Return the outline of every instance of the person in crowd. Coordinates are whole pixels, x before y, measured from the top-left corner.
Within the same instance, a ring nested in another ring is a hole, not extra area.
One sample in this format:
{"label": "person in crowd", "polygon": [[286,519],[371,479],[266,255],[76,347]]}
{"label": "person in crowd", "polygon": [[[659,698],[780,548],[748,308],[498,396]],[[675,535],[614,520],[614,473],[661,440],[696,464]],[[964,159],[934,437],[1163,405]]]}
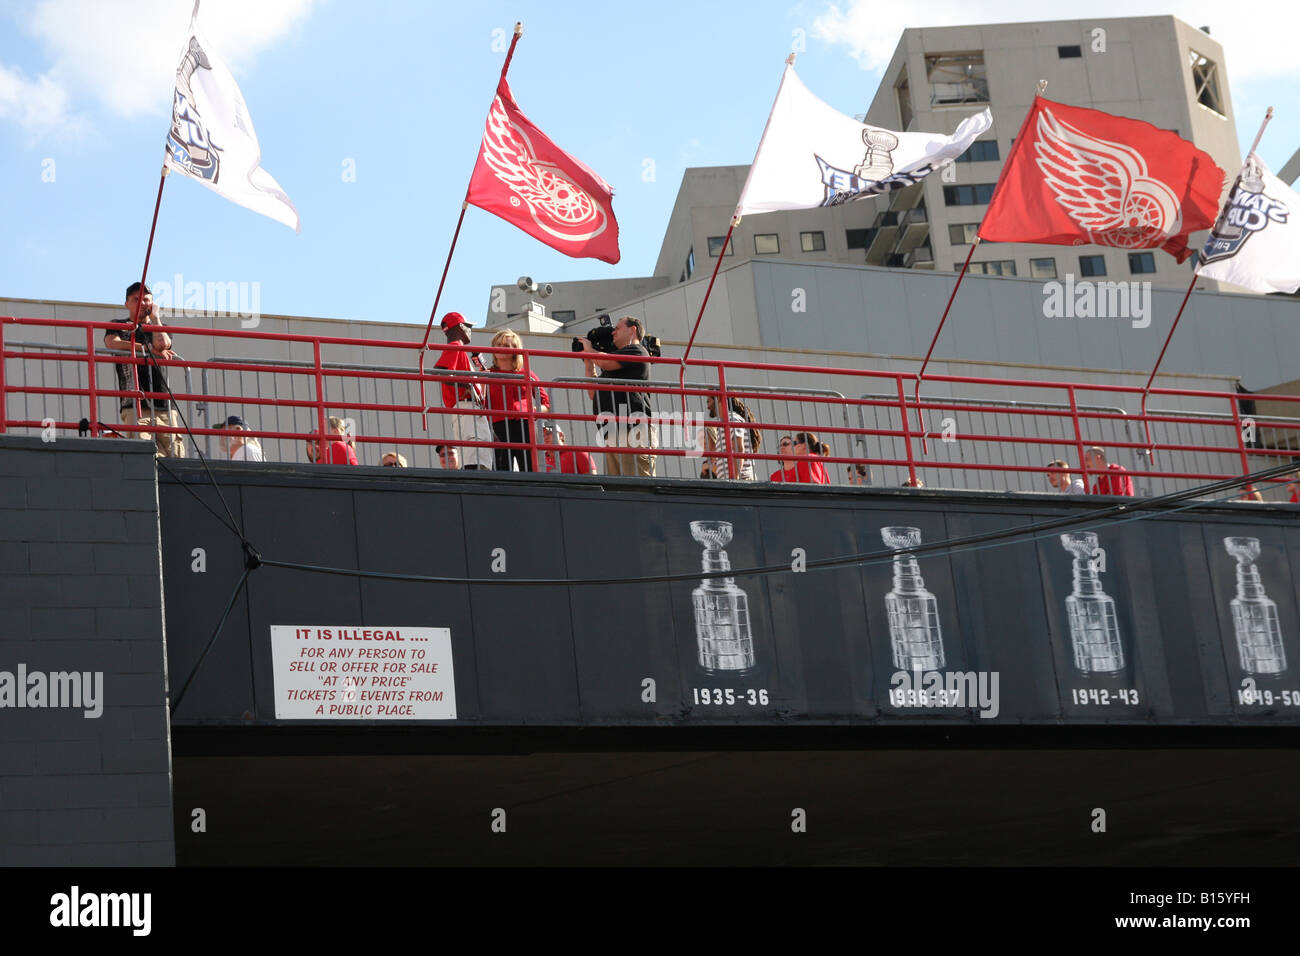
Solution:
{"label": "person in crowd", "polygon": [[567,474],[597,474],[596,466],[588,452],[568,450],[556,446],[564,446],[566,442],[565,432],[557,425],[549,423],[543,426],[543,441],[546,446],[545,459],[545,471]]}
{"label": "person in crowd", "polygon": [[445,470],[461,470],[462,468],[457,447],[452,445],[439,444],[435,446],[435,453],[439,463],[439,467]]}
{"label": "person in crowd", "polygon": [[793,437],[789,435],[782,435],[778,442],[779,467],[769,477],[769,481],[783,481],[787,479],[779,477],[783,472],[792,470]]}
{"label": "person in crowd", "polygon": [[[737,480],[755,481],[754,463],[750,456],[761,449],[761,432],[754,428],[730,428],[731,452],[745,457],[735,458],[735,476]],[[711,453],[726,450],[720,426],[705,426],[701,438],[705,459],[700,478],[730,478],[731,474],[726,458]],[[738,398],[730,398],[729,422],[743,425],[755,422],[753,414],[746,404]],[[718,405],[715,396],[707,396],[707,411],[710,420],[719,420]]]}
{"label": "person in crowd", "polygon": [[902,482],[902,487],[919,488],[924,488],[925,485],[922,479],[918,477],[915,478],[909,477]]}
{"label": "person in crowd", "polygon": [[[117,328],[106,331],[103,340],[105,347],[114,351],[132,353],[142,361],[134,365],[128,361],[115,364],[119,392],[155,393],[154,397],[141,399],[138,417],[135,396],[120,396],[119,403],[121,422],[126,425],[179,427],[178,413],[170,403],[165,373],[154,359],[175,360],[171,335],[163,329],[158,309],[147,286],[134,282],[127,287],[125,298],[127,313]],[[155,440],[158,457],[186,457],[185,444],[180,434],[133,432],[134,437]]]}
{"label": "person in crowd", "polygon": [[872,484],[869,467],[865,464],[861,463],[856,463],[847,467],[847,473],[849,484],[855,486],[869,486]]}
{"label": "person in crowd", "polygon": [[[346,435],[345,423],[340,417],[329,416],[327,433],[336,436],[329,444],[326,456],[328,463],[344,465],[357,465],[358,461],[350,439]],[[319,463],[319,442],[314,439],[309,439],[305,442],[307,459],[313,463]]]}
{"label": "person in crowd", "polygon": [[1255,487],[1252,483],[1246,483],[1243,488],[1240,497],[1242,501],[1258,502],[1262,503],[1264,500],[1263,496]]}
{"label": "person in crowd", "polygon": [[1288,494],[1290,503],[1300,503],[1300,470],[1292,474],[1286,486],[1286,493]]}
{"label": "person in crowd", "polygon": [[[471,327],[460,312],[448,312],[440,323],[450,347],[442,351],[434,367],[448,371],[463,372],[486,371],[477,354],[467,348],[471,340]],[[485,384],[471,382],[442,384],[443,405],[447,408],[468,411],[487,409]],[[454,414],[450,416],[453,439],[460,441],[476,441],[488,443],[492,441],[492,431],[487,417],[480,414]],[[465,469],[489,469],[493,467],[494,449],[484,446],[465,447]]]}
{"label": "person in crowd", "polygon": [[227,458],[231,460],[262,462],[264,458],[260,443],[255,437],[244,435],[250,428],[240,416],[231,415],[224,422],[218,423],[212,427],[226,432],[218,438],[219,444]]}
{"label": "person in crowd", "polygon": [[829,454],[829,447],[820,441],[814,433],[808,432],[795,433],[792,439],[791,458],[788,465],[783,469],[773,473],[771,480],[775,482],[795,482],[821,484],[830,484],[829,477],[822,463],[817,459]]}
{"label": "person in crowd", "polygon": [[1055,459],[1047,464],[1047,480],[1050,486],[1062,494],[1088,494],[1082,478],[1072,478],[1070,470],[1066,462],[1060,459]]}
{"label": "person in crowd", "polygon": [[[648,392],[598,389],[592,388],[593,411],[598,421],[606,423],[602,428],[603,444],[608,447],[639,449],[657,447],[657,429],[653,421],[653,411]],[[638,361],[625,362],[614,356],[649,357],[649,351],[640,343],[645,329],[641,319],[624,315],[612,328],[615,351],[607,358],[600,358],[587,338],[580,339],[584,353],[585,376],[641,382],[649,381],[650,363]],[[605,456],[605,472],[610,475],[654,476],[657,456],[649,453],[623,454],[607,452]]]}
{"label": "person in crowd", "polygon": [[1098,446],[1093,446],[1086,449],[1084,463],[1090,474],[1097,476],[1089,493],[1096,495],[1135,496],[1135,492],[1133,482],[1126,469],[1118,464],[1108,464],[1104,450]]}
{"label": "person in crowd", "polygon": [[[487,388],[487,405],[495,414],[505,411],[524,412],[535,410],[543,413],[549,411],[550,399],[535,373],[529,370],[527,383],[491,382]],[[507,418],[501,414],[491,418],[492,428],[498,442],[530,443],[533,439],[530,423],[527,418]],[[529,448],[496,448],[495,453],[496,470],[511,470],[513,462],[517,470],[524,472],[536,471],[532,454]],[[515,354],[494,353],[492,372],[521,374],[523,366],[523,356],[521,351]],[[506,329],[497,333],[491,341],[492,347],[523,349],[521,338],[512,330]],[[537,396],[536,408],[533,403],[534,392]]]}
{"label": "person in crowd", "polygon": [[395,449],[384,454],[381,460],[381,466],[389,467],[408,468],[408,462],[406,458]]}

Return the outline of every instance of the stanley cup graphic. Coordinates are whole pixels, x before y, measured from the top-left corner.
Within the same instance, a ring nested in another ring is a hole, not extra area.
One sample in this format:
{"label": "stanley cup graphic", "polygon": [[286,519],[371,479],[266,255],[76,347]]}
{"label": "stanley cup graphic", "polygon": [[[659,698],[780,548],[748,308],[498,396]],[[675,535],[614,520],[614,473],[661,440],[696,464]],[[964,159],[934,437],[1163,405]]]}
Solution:
{"label": "stanley cup graphic", "polygon": [[[732,576],[704,578],[692,593],[697,641],[699,666],[711,673],[722,672],[743,675],[755,666],[755,660],[746,593],[736,585]],[[732,539],[734,526],[728,521],[692,521],[690,527],[693,538],[704,547],[702,567],[706,573],[730,571],[730,563],[725,547]]]}
{"label": "stanley cup graphic", "polygon": [[897,552],[893,561],[893,588],[886,596],[885,600],[888,617],[894,668],[903,671],[935,671],[945,667],[945,656],[936,597],[925,588],[916,558],[906,550],[919,546],[922,532],[916,527],[886,527],[881,529],[882,541]]}
{"label": "stanley cup graphic", "polygon": [[1097,534],[1089,532],[1063,533],[1060,540],[1064,548],[1073,554],[1073,592],[1066,600],[1075,667],[1085,673],[1116,673],[1124,669],[1125,664],[1114,600],[1103,590],[1094,556],[1098,546]]}
{"label": "stanley cup graphic", "polygon": [[872,128],[863,129],[862,137],[866,150],[862,163],[855,167],[854,174],[865,180],[874,181],[885,179],[893,172],[892,152],[899,144],[899,138],[887,130]]}
{"label": "stanley cup graphic", "polygon": [[1281,638],[1277,606],[1266,594],[1255,561],[1261,551],[1259,539],[1251,537],[1227,537],[1222,540],[1226,550],[1237,561],[1236,578],[1236,596],[1230,603],[1241,669],[1250,675],[1278,676],[1288,668]]}

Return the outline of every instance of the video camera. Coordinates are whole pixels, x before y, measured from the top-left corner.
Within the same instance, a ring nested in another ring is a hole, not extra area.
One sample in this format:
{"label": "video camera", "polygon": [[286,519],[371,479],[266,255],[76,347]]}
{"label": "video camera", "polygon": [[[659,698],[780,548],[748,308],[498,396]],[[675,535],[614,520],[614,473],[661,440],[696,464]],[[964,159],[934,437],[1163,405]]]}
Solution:
{"label": "video camera", "polygon": [[[610,315],[606,313],[598,316],[598,325],[586,333],[586,337],[596,351],[607,353],[617,351],[613,341],[613,329]],[[584,351],[580,338],[574,337],[571,344],[572,351],[577,352]]]}
{"label": "video camera", "polygon": [[[598,316],[598,325],[587,332],[586,337],[594,350],[604,353],[612,353],[618,350],[613,339],[613,328],[610,315],[605,313]],[[641,343],[652,357],[661,357],[660,340],[655,336],[647,335],[641,338]],[[577,352],[583,351],[581,339],[573,336],[571,347],[572,351]]]}

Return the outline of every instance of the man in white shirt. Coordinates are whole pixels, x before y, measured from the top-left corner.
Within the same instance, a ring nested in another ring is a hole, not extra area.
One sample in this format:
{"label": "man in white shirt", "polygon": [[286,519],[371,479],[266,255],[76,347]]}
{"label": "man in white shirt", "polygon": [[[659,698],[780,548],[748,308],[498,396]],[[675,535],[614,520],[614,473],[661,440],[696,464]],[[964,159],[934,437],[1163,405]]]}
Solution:
{"label": "man in white shirt", "polygon": [[260,462],[264,460],[259,441],[253,437],[240,434],[251,429],[241,417],[231,415],[223,423],[219,423],[212,427],[229,432],[219,437],[222,449],[230,460]]}
{"label": "man in white shirt", "polygon": [[1058,493],[1083,495],[1088,493],[1081,478],[1072,478],[1067,464],[1064,460],[1056,459],[1047,464],[1047,478],[1049,483]]}

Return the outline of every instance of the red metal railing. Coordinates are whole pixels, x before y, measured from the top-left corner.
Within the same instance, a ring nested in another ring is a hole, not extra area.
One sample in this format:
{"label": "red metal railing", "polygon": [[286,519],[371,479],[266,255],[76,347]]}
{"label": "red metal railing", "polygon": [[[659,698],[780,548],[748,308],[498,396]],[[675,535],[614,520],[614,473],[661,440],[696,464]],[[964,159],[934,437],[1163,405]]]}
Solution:
{"label": "red metal railing", "polygon": [[[480,354],[522,354],[521,375],[417,371],[419,343],[168,325],[173,336],[197,335],[250,341],[304,343],[312,347],[310,364],[265,360],[157,361],[158,366],[199,371],[206,382],[201,392],[173,391],[172,398],[183,406],[205,409],[214,403],[311,413],[311,426],[288,429],[254,427],[244,437],[302,442],[330,440],[327,418],[392,413],[394,423],[424,415],[518,419],[528,422],[527,442],[454,440],[428,432],[360,429],[352,438],[362,446],[525,448],[539,467],[548,449],[538,434],[538,421],[569,423],[575,436],[611,424],[583,406],[591,390],[648,392],[660,411],[652,421],[672,438],[649,451],[664,460],[701,458],[697,428],[716,427],[721,440],[708,457],[726,462],[726,473],[737,478],[744,459],[779,470],[791,461],[773,450],[776,435],[805,431],[808,420],[839,449],[819,459],[828,465],[868,465],[903,474],[914,483],[922,470],[931,478],[925,485],[943,487],[963,472],[1001,474],[1007,483],[1021,475],[1044,475],[1046,458],[1073,454],[1072,470],[1090,481],[1084,451],[1096,445],[1113,457],[1131,456],[1133,478],[1197,483],[1230,478],[1300,456],[1300,418],[1282,417],[1252,423],[1273,436],[1273,448],[1249,444],[1237,392],[1153,387],[1152,400],[1183,407],[1130,414],[1114,402],[1136,403],[1143,390],[1135,385],[928,375],[925,388],[975,387],[994,397],[967,399],[939,396],[909,400],[916,377],[909,373],[817,366],[690,359],[687,375],[708,381],[684,386],[653,380],[654,366],[680,364],[673,358],[624,359],[651,364],[651,382],[577,378],[585,352],[474,347]],[[97,352],[97,343],[116,323],[8,317],[0,318],[0,431],[41,428],[53,416],[55,429],[76,429],[71,414],[49,416],[49,405],[79,408],[96,436],[106,427],[125,435],[184,431],[156,425],[126,425],[100,415],[101,400],[156,399],[169,396],[101,387],[96,379],[100,366],[132,363],[129,354]],[[544,414],[530,401],[523,411],[421,407],[415,399],[420,383],[431,384],[437,402],[443,383],[513,384],[531,392],[530,374],[539,360],[572,373],[543,379],[553,404]],[[283,397],[208,389],[209,375],[277,375],[310,385],[308,397]],[[350,366],[322,361],[322,347],[385,348],[410,356],[409,368]],[[954,453],[941,429],[919,435],[911,424],[917,411],[945,422],[1007,419],[1003,430],[962,429]],[[1153,458],[1136,424],[1192,427],[1206,437],[1199,441],[1159,441]],[[18,344],[15,330],[84,331],[84,347]],[[743,382],[761,377],[792,376],[810,381],[831,379],[841,390],[815,391]],[[765,419],[742,425],[725,419],[732,398],[772,407]],[[33,383],[31,370],[49,365],[77,371],[75,384]],[[745,453],[736,435],[742,427],[763,435],[761,450]],[[698,413],[682,421],[677,409],[702,408],[709,397],[715,398],[719,420]],[[344,400],[340,391],[376,386],[376,401]],[[612,452],[599,440],[566,444],[564,451]],[[1300,411],[1300,397],[1267,395],[1264,399]],[[189,421],[191,435],[213,436],[224,432]],[[1199,455],[1208,463],[1197,468],[1167,465]],[[378,401],[377,384],[389,384],[394,401]],[[1056,402],[1021,403],[1024,394],[1054,397]],[[21,399],[28,415],[10,414],[10,399]],[[31,400],[41,402],[43,415],[30,415]],[[1005,461],[1006,448],[1024,460]],[[617,454],[636,454],[637,448],[618,448]],[[437,353],[450,346],[430,344],[427,348]],[[1061,427],[1059,434],[1028,434]]]}

